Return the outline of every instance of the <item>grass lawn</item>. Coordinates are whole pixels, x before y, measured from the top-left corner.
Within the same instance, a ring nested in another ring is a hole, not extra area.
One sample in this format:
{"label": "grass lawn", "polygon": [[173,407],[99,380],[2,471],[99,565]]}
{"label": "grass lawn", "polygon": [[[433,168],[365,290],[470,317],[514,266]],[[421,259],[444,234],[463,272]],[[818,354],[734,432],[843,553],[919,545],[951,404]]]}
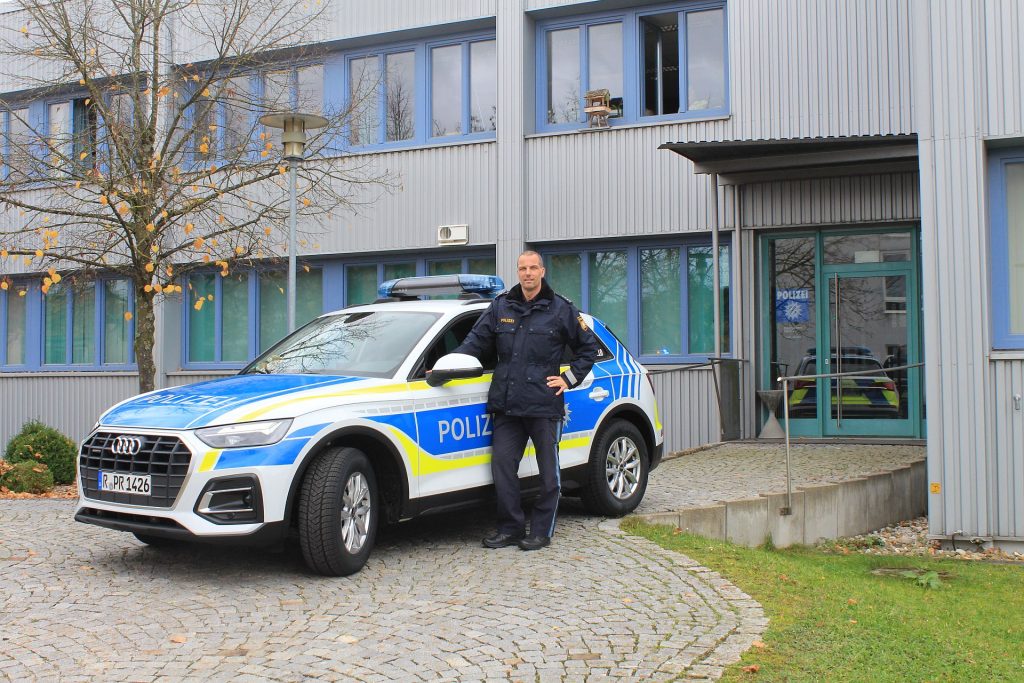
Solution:
{"label": "grass lawn", "polygon": [[[826,551],[805,547],[786,549],[746,548],[715,540],[678,533],[668,526],[651,526],[631,518],[622,525],[625,530],[683,554],[716,571],[760,602],[771,622],[759,643],[744,655],[742,661],[728,669],[723,681],[1024,681],[1024,566],[913,557],[881,556]],[[901,574],[908,570],[938,573],[941,584],[928,588]]]}

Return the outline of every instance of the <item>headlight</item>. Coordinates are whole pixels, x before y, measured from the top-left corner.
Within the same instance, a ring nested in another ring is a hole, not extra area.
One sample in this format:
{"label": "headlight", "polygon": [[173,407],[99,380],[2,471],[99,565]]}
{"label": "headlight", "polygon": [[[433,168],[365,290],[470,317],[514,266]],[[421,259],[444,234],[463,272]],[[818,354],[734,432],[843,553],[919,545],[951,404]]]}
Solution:
{"label": "headlight", "polygon": [[263,446],[274,444],[281,440],[287,432],[292,423],[292,419],[242,423],[205,428],[196,430],[196,435],[206,444],[215,448],[229,448]]}

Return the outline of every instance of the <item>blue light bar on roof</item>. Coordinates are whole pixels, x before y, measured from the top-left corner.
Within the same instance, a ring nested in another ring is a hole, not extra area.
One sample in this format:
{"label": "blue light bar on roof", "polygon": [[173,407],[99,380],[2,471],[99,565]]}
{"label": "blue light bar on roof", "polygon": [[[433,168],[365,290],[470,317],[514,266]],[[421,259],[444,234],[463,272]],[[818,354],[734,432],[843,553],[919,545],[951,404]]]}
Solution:
{"label": "blue light bar on roof", "polygon": [[402,278],[386,281],[379,286],[378,295],[383,298],[398,297],[411,297],[453,294],[477,294],[485,298],[492,298],[505,289],[502,279],[494,275],[464,274],[453,274]]}

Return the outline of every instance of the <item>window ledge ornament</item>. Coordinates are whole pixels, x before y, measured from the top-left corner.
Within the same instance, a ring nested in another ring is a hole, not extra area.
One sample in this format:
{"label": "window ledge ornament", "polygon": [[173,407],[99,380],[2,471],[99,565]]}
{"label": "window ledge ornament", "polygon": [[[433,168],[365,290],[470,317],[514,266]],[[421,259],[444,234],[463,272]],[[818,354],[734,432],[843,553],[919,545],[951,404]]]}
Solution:
{"label": "window ledge ornament", "polygon": [[585,95],[585,102],[584,111],[587,117],[589,129],[605,129],[610,128],[609,117],[613,110],[610,104],[610,93],[608,89],[597,89],[588,91]]}

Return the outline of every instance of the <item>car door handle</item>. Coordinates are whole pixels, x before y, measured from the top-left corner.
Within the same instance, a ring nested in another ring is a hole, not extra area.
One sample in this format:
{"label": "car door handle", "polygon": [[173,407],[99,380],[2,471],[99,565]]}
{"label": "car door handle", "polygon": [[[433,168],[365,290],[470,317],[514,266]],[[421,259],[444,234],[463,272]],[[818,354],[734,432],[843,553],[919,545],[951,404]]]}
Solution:
{"label": "car door handle", "polygon": [[602,401],[609,396],[609,392],[601,387],[597,387],[588,394],[589,398],[599,402]]}

